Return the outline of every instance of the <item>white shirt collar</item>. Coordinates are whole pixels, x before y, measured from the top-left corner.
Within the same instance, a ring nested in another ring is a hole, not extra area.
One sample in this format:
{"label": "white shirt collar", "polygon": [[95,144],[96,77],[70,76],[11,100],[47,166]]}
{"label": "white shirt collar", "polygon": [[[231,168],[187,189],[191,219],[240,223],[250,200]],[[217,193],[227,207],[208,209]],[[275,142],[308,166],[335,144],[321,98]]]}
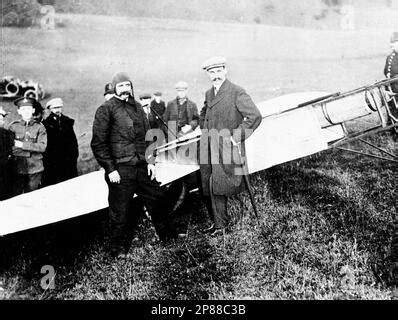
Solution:
{"label": "white shirt collar", "polygon": [[214,89],[216,94],[218,93],[221,87],[225,81],[225,79],[223,82],[218,85],[219,86],[214,85]]}

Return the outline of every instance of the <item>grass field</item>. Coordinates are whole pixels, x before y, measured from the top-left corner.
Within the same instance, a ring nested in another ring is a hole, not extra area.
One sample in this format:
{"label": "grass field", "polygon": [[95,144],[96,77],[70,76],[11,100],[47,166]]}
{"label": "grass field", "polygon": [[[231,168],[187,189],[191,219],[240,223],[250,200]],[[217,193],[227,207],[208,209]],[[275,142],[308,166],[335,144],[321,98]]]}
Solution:
{"label": "grass field", "polygon": [[[146,221],[141,227],[138,241],[132,250],[136,257],[131,261],[113,261],[106,258],[105,213],[100,212],[75,220],[5,237],[0,243],[0,297],[19,299],[319,299],[390,299],[391,257],[390,246],[396,209],[397,167],[390,163],[333,151],[328,152],[272,168],[252,176],[261,215],[257,222],[250,215],[251,208],[246,194],[231,201],[231,215],[238,217],[244,212],[233,233],[221,239],[209,239],[198,231],[207,221],[205,209],[198,195],[191,195],[179,214],[181,223],[189,228],[189,239],[164,246],[151,242],[155,232]],[[349,90],[382,79],[385,57],[388,53],[389,30],[373,29],[354,31],[317,30],[257,25],[230,24],[139,18],[115,18],[78,15],[65,17],[69,22],[65,28],[50,32],[34,29],[1,28],[1,74],[34,79],[44,84],[52,97],[61,96],[65,102],[65,113],[75,119],[80,148],[79,171],[84,174],[97,168],[89,147],[94,110],[102,103],[104,86],[117,71],[128,71],[133,79],[136,94],[161,90],[166,101],[174,98],[174,84],[181,79],[190,83],[189,95],[200,107],[209,83],[201,68],[202,61],[212,55],[225,55],[229,62],[231,80],[244,87],[257,102],[286,93],[315,90],[332,92]],[[57,273],[54,290],[43,290],[40,286],[42,265],[53,265]],[[373,138],[374,142],[392,151],[397,151],[397,138],[388,133]],[[10,121],[17,116],[11,103],[2,101],[2,105],[12,113]]]}

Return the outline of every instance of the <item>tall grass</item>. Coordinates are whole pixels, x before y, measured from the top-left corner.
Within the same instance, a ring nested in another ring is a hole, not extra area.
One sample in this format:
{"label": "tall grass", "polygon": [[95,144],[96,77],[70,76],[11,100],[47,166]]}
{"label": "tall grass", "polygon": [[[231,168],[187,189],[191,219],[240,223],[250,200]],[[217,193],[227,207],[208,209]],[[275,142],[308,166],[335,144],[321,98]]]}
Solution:
{"label": "tall grass", "polygon": [[[77,220],[16,235],[1,241],[1,271],[5,298],[62,299],[390,299],[392,258],[390,248],[396,204],[396,166],[382,161],[354,156],[337,151],[328,151],[311,157],[278,166],[252,176],[256,200],[261,215],[257,221],[251,214],[251,206],[247,193],[231,199],[229,212],[235,219],[232,233],[213,239],[198,232],[208,220],[206,211],[198,195],[192,195],[178,214],[179,224],[188,230],[188,238],[163,245],[154,241],[155,233],[148,221],[143,221],[130,252],[134,256],[129,260],[113,260],[107,256],[106,211]],[[43,264],[52,264],[57,272],[55,290],[43,291],[39,285],[41,275],[39,271]],[[395,138],[387,134],[373,140],[396,147]]]}

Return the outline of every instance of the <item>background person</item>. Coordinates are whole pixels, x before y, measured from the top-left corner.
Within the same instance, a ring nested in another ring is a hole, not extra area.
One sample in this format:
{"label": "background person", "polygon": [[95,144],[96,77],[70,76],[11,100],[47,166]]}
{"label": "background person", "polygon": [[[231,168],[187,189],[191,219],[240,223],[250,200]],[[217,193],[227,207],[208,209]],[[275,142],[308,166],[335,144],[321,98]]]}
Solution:
{"label": "background person", "polygon": [[111,99],[114,95],[114,89],[112,83],[109,83],[105,85],[104,96],[105,101],[107,101]]}
{"label": "background person", "polygon": [[140,95],[140,102],[142,106],[146,116],[149,123],[150,129],[155,129],[159,128],[159,127],[156,115],[152,112],[151,105],[151,98],[152,100],[151,94],[147,93]]}
{"label": "background person", "polygon": [[7,115],[7,113],[1,105],[0,108],[0,201],[4,200],[8,198],[10,194],[10,172],[9,159],[12,153],[12,149],[14,142],[14,137],[11,131],[5,129],[5,118]]}
{"label": "background person", "polygon": [[[398,32],[394,32],[391,37],[390,44],[392,52],[391,53],[386,59],[386,61],[384,69],[384,75],[389,79],[393,78],[398,77]],[[394,83],[391,87],[391,91],[394,93],[398,93],[398,83]]]}
{"label": "background person", "polygon": [[152,112],[154,112],[156,119],[157,124],[157,128],[162,128],[163,124],[162,121],[164,113],[166,109],[166,105],[164,101],[162,99],[162,93],[158,91],[153,94],[153,98],[151,102],[151,108]]}
{"label": "background person", "polygon": [[78,176],[77,165],[77,161],[79,154],[78,144],[74,129],[75,120],[68,117],[63,114],[64,104],[62,98],[54,98],[47,102],[46,107],[50,112],[49,116],[42,122],[46,129],[48,142],[46,150],[44,154],[44,163],[45,169],[43,183],[46,187],[47,186],[62,182],[74,178]]}
{"label": "background person", "polygon": [[35,99],[23,97],[16,100],[14,103],[18,108],[18,113],[22,119],[12,122],[9,129],[14,133],[15,137],[13,149],[14,168],[15,172],[13,184],[13,196],[33,191],[39,188],[42,178],[42,174],[44,170],[43,160],[43,153],[45,152],[47,144],[47,135],[45,127],[40,123],[33,119],[33,115],[35,111],[34,106],[37,103]]}
{"label": "background person", "polygon": [[[170,124],[167,122],[174,122],[177,124],[169,128],[176,127],[177,129],[177,135],[181,136],[194,130],[195,130],[199,123],[199,115],[197,106],[194,102],[189,99],[187,95],[188,89],[188,85],[185,81],[180,81],[175,86],[177,93],[177,97],[173,100],[168,103],[164,114],[163,119],[168,126]],[[167,137],[167,128],[164,128],[165,132]],[[173,140],[176,137],[172,137]],[[168,138],[170,141],[170,136]]]}

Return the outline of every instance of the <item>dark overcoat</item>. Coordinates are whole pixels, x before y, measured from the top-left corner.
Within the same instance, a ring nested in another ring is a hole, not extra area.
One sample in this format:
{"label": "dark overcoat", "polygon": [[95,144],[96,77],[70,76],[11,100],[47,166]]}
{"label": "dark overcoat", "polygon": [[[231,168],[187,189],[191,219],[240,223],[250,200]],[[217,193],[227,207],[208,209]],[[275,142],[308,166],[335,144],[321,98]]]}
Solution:
{"label": "dark overcoat", "polygon": [[77,161],[79,153],[77,139],[74,130],[74,120],[64,115],[59,116],[59,117],[52,113],[42,122],[45,127],[47,132],[47,148],[44,154],[44,164],[45,168],[44,181],[43,180],[44,185],[50,185],[71,179],[77,176]]}
{"label": "dark overcoat", "polygon": [[[203,195],[209,195],[209,183],[210,177],[212,177],[213,187],[213,194],[229,196],[243,191],[244,187],[244,180],[242,174],[242,164],[238,155],[238,151],[237,147],[233,147],[229,137],[217,139],[212,134],[220,132],[223,137],[226,133],[237,142],[241,142],[242,156],[245,157],[245,149],[244,142],[260,124],[262,119],[261,113],[244,89],[232,83],[226,79],[215,97],[213,88],[206,92],[205,103],[200,116],[200,124],[202,131],[199,154],[200,170],[202,179]],[[230,156],[225,157],[228,153]]]}
{"label": "dark overcoat", "polygon": [[9,194],[10,184],[11,179],[10,178],[10,165],[9,158],[12,152],[12,148],[14,143],[14,137],[12,132],[0,127],[0,201],[5,200]]}

